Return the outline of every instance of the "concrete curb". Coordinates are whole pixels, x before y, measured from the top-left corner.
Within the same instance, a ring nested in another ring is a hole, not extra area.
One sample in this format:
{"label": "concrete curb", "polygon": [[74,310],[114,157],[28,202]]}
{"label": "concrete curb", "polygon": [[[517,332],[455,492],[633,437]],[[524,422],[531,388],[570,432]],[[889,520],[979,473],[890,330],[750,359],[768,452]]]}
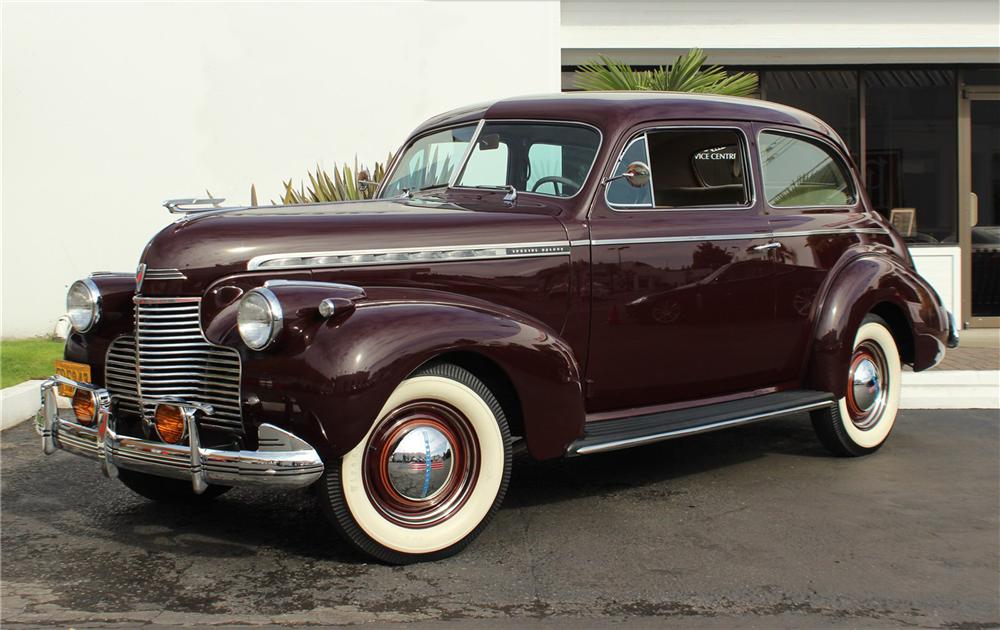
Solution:
{"label": "concrete curb", "polygon": [[904,409],[1000,409],[1000,371],[994,370],[931,370],[917,373],[904,371],[900,407]]}
{"label": "concrete curb", "polygon": [[21,423],[33,417],[40,407],[40,385],[43,380],[31,380],[0,390],[0,430],[5,430]]}

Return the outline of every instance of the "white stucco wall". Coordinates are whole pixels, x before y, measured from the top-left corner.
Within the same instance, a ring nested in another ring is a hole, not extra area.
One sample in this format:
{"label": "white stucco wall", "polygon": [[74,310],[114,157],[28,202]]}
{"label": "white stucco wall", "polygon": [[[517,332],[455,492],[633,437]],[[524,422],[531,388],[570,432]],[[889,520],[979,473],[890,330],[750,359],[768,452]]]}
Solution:
{"label": "white stucco wall", "polygon": [[263,201],[279,197],[282,179],[300,178],[318,162],[327,167],[343,161],[382,159],[420,121],[444,110],[497,97],[559,90],[559,3],[554,0],[522,2],[452,1],[435,2],[261,3],[130,3],[4,4],[2,19],[2,336],[9,337],[49,333],[62,311],[67,284],[94,270],[132,271],[149,236],[173,218],[159,205],[165,198],[202,195],[206,189],[233,202],[247,202],[252,181]]}

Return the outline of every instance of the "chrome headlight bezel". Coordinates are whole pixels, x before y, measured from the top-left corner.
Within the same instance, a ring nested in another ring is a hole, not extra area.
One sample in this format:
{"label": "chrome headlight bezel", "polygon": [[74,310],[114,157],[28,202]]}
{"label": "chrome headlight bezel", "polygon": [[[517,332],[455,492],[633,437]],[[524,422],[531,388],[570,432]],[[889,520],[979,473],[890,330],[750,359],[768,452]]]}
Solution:
{"label": "chrome headlight bezel", "polygon": [[273,344],[278,337],[283,325],[283,312],[279,301],[273,292],[262,286],[249,291],[241,298],[237,312],[237,328],[241,338],[248,348],[257,351],[264,350]]}
{"label": "chrome headlight bezel", "polygon": [[[102,299],[100,291],[96,284],[89,278],[84,278],[73,283],[67,293],[66,300],[66,311],[73,330],[79,333],[85,333],[93,329],[100,320],[101,316],[101,305]],[[74,318],[74,310],[79,311],[88,318],[78,325],[78,318]],[[74,305],[72,301],[75,295],[86,295],[85,301]]]}

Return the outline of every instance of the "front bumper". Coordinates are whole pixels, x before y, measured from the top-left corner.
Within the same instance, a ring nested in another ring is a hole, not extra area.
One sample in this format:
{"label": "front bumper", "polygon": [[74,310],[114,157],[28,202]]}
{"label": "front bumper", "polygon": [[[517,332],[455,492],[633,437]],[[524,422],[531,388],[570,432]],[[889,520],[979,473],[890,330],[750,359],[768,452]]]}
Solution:
{"label": "front bumper", "polygon": [[[324,464],[316,451],[307,443],[293,434],[270,424],[262,424],[258,429],[259,451],[213,449],[201,446],[194,414],[189,417],[187,431],[189,445],[163,443],[117,434],[107,390],[60,376],[54,376],[41,385],[42,407],[36,417],[36,429],[42,437],[44,453],[51,454],[59,449],[98,460],[106,476],[115,477],[120,468],[166,477],[191,481],[194,492],[201,493],[210,485],[230,486],[259,484],[274,487],[305,487],[318,480],[324,470]],[[93,427],[82,426],[73,416],[60,417],[56,388],[60,384],[94,392],[98,403],[97,418]]]}

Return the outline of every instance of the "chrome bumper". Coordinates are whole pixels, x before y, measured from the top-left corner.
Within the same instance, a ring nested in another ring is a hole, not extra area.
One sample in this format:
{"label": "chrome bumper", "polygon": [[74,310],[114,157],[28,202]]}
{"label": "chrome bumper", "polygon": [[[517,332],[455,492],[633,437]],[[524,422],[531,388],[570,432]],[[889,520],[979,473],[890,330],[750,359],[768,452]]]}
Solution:
{"label": "chrome bumper", "polygon": [[[320,478],[325,467],[317,452],[308,443],[289,432],[269,424],[262,424],[258,429],[259,451],[232,451],[202,447],[193,413],[188,420],[189,445],[175,445],[116,434],[108,390],[55,375],[41,385],[42,407],[36,417],[36,429],[42,437],[44,453],[50,454],[60,449],[98,460],[105,476],[116,477],[120,468],[166,477],[191,481],[194,492],[201,493],[211,484],[228,486],[256,484],[278,487],[305,487]],[[98,413],[94,428],[78,424],[74,417],[60,418],[56,388],[60,384],[95,392],[98,403]]]}

